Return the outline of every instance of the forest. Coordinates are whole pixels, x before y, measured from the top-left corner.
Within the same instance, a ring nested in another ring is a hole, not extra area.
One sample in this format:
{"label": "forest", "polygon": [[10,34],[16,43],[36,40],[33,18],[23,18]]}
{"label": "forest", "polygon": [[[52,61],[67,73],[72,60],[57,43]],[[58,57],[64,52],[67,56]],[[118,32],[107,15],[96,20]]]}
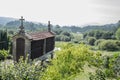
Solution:
{"label": "forest", "polygon": [[[23,60],[23,58],[20,59],[18,63],[14,63],[12,59],[11,48],[11,39],[13,35],[15,35],[19,26],[19,21],[14,20],[16,21],[10,21],[3,25],[2,23],[0,26],[0,80],[120,80],[120,22],[118,22],[114,24],[108,24],[100,26],[87,26],[83,27],[73,26],[66,26],[52,25],[52,30],[55,34],[56,35],[55,40],[55,48],[59,48],[59,50],[55,50],[54,53],[54,58],[49,60],[49,62],[44,62],[42,66],[40,61],[35,61],[37,60],[32,60],[28,62],[28,59]],[[29,32],[34,32],[47,30],[47,24],[29,22],[25,22],[24,26],[28,33]]]}

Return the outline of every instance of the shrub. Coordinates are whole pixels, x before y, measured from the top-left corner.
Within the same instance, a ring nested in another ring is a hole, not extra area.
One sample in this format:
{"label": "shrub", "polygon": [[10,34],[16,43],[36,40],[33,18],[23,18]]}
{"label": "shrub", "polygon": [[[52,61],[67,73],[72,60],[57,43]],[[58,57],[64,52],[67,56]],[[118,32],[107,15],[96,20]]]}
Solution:
{"label": "shrub", "polygon": [[101,70],[98,69],[98,71],[97,69],[95,74],[90,74],[90,75],[89,79],[92,80],[106,80],[106,78],[105,73]]}
{"label": "shrub", "polygon": [[[106,68],[105,71],[106,76],[110,78],[110,77],[119,78],[120,76],[120,57],[118,52],[117,54],[115,53],[114,55],[110,56],[109,61],[109,68]],[[116,78],[116,80],[117,80],[117,79]]]}
{"label": "shrub", "polygon": [[66,42],[71,41],[71,38],[67,36],[61,36],[61,41],[65,41]]}
{"label": "shrub", "polygon": [[71,41],[74,43],[79,43],[79,41],[74,39]]}
{"label": "shrub", "polygon": [[120,56],[118,56],[114,61],[113,65],[113,69],[115,76],[120,76]]}
{"label": "shrub", "polygon": [[93,45],[94,45],[94,44],[96,40],[94,37],[89,37],[88,40],[88,44]]}
{"label": "shrub", "polygon": [[118,41],[115,41],[115,42],[120,50],[120,41],[116,40]]}
{"label": "shrub", "polygon": [[5,62],[1,64],[0,65],[0,80],[39,80],[39,78],[41,75],[40,74],[42,70],[42,66],[41,68],[40,64],[35,65],[35,62],[30,62],[29,64],[27,60],[25,60],[25,61],[21,58],[19,63],[14,63],[16,64],[10,63],[10,62],[9,60],[9,64],[4,64],[7,62]]}
{"label": "shrub", "polygon": [[3,59],[7,58],[8,54],[8,51],[4,50],[0,50],[0,60],[5,60]]}
{"label": "shrub", "polygon": [[62,35],[57,35],[55,39],[57,41],[63,41],[67,42],[71,41],[71,37],[66,36]]}
{"label": "shrub", "polygon": [[57,51],[55,55],[56,56],[55,59],[52,60],[52,65],[49,65],[43,74],[43,77],[42,75],[41,80],[76,80],[72,78],[75,78],[79,73],[83,72],[83,68],[85,63],[87,62],[91,65],[100,66],[101,64],[101,60],[99,60],[100,58],[98,54],[96,53],[95,55],[94,52],[90,51],[88,47],[87,46],[82,44],[78,45],[74,45],[70,43],[66,44],[64,44],[62,49],[60,50],[62,51]]}
{"label": "shrub", "polygon": [[104,50],[111,51],[115,51],[119,50],[118,46],[115,41],[111,40],[106,40],[102,42],[98,45],[99,47],[99,49]]}
{"label": "shrub", "polygon": [[95,46],[97,46],[103,41],[105,40],[103,39],[99,39],[95,41]]}
{"label": "shrub", "polygon": [[120,39],[120,29],[119,27],[115,34],[116,37],[119,41]]}

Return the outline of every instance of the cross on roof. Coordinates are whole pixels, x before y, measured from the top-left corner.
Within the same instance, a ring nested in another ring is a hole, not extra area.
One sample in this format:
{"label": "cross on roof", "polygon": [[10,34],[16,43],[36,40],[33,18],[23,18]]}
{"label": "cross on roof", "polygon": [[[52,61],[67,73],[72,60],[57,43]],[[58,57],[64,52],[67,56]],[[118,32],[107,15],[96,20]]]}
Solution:
{"label": "cross on roof", "polygon": [[21,20],[21,24],[19,28],[20,28],[20,32],[24,32],[23,22],[25,19],[24,20],[22,15],[20,20],[19,18],[20,22]]}

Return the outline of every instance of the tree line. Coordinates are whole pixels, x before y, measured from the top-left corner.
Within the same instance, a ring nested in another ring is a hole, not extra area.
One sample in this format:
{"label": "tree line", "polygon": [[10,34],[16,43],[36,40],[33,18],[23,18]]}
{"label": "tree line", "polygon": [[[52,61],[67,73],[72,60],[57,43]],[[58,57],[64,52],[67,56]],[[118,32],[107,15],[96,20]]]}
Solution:
{"label": "tree line", "polygon": [[[88,32],[93,30],[97,30],[110,31],[115,31],[118,27],[120,25],[120,21],[118,22],[113,24],[99,25],[90,25],[82,27],[80,26],[73,26],[75,25],[71,26],[65,26],[55,25],[51,25],[53,29],[54,30],[59,27],[60,27],[60,29],[64,31],[64,30],[70,32],[76,33],[77,32],[82,32],[80,33]],[[47,28],[47,24],[39,23],[37,23],[25,21],[24,24],[26,30],[31,31],[42,30],[46,30]],[[0,25],[2,28],[13,29],[14,30],[18,29],[18,28],[20,25],[20,21],[16,20],[15,21],[11,21],[7,23],[4,25]]]}

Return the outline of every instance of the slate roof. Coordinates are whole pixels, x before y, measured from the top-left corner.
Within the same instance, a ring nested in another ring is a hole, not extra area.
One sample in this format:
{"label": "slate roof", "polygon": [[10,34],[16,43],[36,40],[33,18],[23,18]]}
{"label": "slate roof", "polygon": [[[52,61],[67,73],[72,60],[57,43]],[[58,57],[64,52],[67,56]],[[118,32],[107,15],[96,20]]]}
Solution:
{"label": "slate roof", "polygon": [[35,40],[39,40],[51,37],[54,37],[54,33],[52,32],[37,32],[35,33],[31,33],[27,34],[30,36],[30,39]]}

